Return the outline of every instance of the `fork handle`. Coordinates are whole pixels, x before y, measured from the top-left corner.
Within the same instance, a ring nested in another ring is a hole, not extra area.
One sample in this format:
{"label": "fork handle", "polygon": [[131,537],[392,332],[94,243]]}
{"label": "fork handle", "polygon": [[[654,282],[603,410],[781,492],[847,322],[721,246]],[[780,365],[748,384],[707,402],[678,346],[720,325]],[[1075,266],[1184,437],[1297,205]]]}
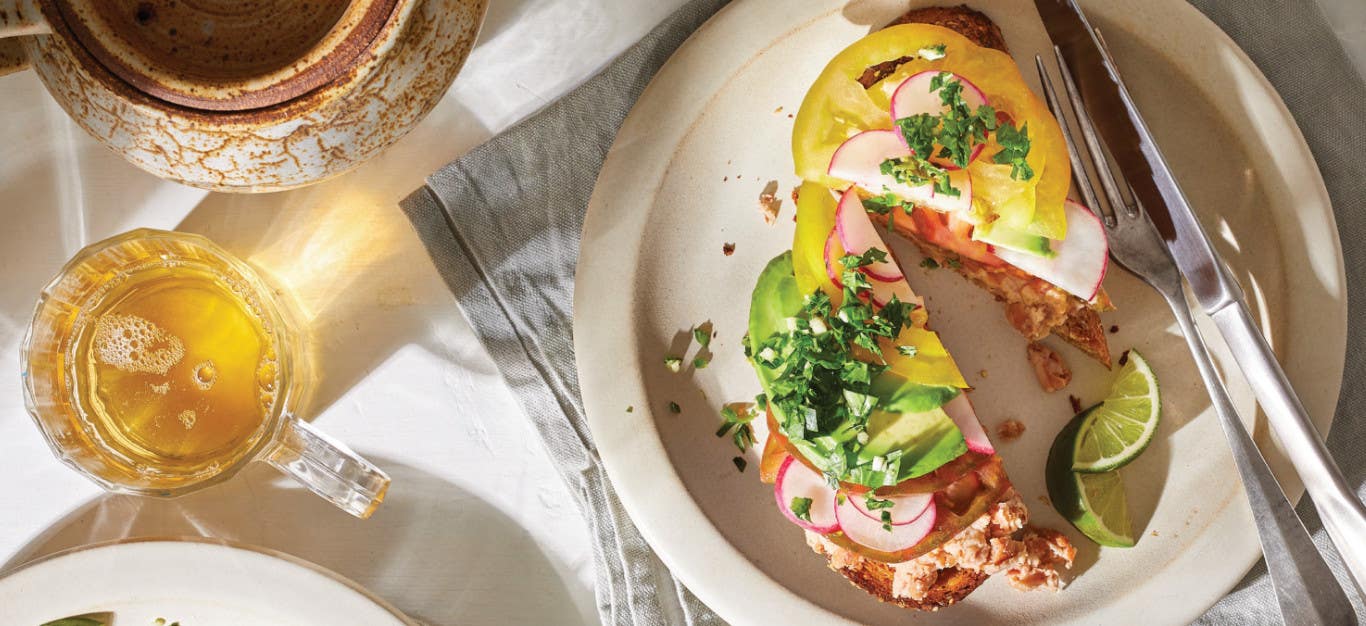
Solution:
{"label": "fork handle", "polygon": [[1250,384],[1285,452],[1301,478],[1318,512],[1329,537],[1338,550],[1360,593],[1366,588],[1366,509],[1341,474],[1275,358],[1274,354],[1241,301],[1234,301],[1211,313],[1236,362]]}
{"label": "fork handle", "polygon": [[1202,337],[1195,326],[1184,294],[1178,291],[1166,295],[1218,415],[1227,438],[1254,517],[1265,559],[1285,624],[1354,624],[1354,610],[1332,574],[1262,455],[1240,419],[1214,366]]}

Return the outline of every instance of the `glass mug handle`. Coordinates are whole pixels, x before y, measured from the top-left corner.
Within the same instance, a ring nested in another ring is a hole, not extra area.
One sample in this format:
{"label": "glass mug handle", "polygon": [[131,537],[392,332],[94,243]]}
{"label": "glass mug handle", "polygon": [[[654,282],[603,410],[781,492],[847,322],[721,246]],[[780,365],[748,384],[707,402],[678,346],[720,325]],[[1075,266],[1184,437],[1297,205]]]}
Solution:
{"label": "glass mug handle", "polygon": [[316,494],[356,517],[366,519],[372,514],[384,499],[390,480],[383,471],[302,420],[288,415],[273,446],[265,452],[264,459],[280,471],[290,476]]}

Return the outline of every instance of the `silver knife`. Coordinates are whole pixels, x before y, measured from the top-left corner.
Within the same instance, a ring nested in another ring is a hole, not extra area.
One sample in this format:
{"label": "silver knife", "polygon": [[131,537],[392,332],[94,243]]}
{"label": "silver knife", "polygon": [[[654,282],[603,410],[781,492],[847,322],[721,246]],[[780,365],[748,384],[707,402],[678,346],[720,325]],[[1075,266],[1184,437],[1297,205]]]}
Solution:
{"label": "silver knife", "polygon": [[1133,195],[1155,224],[1202,309],[1212,317],[1264,410],[1287,455],[1303,481],[1329,535],[1349,571],[1359,593],[1366,588],[1366,509],[1342,476],[1269,347],[1248,312],[1242,290],[1228,272],[1179,187],[1120,76],[1116,65],[1074,0],[1034,0],[1049,35],[1075,75],[1087,109],[1113,159],[1131,186]]}

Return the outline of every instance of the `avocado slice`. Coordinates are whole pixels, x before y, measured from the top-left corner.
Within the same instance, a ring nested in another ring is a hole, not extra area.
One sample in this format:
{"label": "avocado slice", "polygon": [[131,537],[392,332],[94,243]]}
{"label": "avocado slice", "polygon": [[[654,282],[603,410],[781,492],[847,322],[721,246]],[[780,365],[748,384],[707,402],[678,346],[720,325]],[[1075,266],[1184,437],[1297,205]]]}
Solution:
{"label": "avocado slice", "polygon": [[998,222],[978,225],[974,228],[972,239],[1003,248],[1047,258],[1051,258],[1056,254],[1051,248],[1051,242],[1048,238],[1018,230],[1002,224]]}
{"label": "avocado slice", "polygon": [[869,441],[859,453],[860,460],[869,460],[877,456],[884,456],[894,451],[901,451],[902,464],[897,477],[898,481],[921,476],[934,470],[965,453],[967,448],[963,435],[941,406],[926,411],[897,413],[882,411],[874,411],[869,420],[867,431],[870,436]]}

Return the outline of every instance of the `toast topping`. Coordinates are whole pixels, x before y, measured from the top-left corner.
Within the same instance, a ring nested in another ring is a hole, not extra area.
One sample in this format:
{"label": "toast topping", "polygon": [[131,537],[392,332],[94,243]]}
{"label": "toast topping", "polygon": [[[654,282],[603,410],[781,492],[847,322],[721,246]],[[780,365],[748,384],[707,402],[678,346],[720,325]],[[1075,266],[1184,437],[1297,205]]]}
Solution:
{"label": "toast topping", "polygon": [[1075,556],[1075,549],[1063,535],[1053,530],[1025,527],[1029,513],[1017,493],[995,505],[972,524],[940,547],[914,560],[890,565],[877,563],[833,543],[824,536],[807,532],[807,541],[813,550],[828,557],[830,567],[838,571],[882,566],[892,569],[891,596],[918,602],[925,600],[938,583],[942,573],[952,570],[978,572],[987,575],[1003,573],[1014,587],[1027,590],[1039,588],[1057,590],[1063,585],[1061,570],[1070,568]]}

